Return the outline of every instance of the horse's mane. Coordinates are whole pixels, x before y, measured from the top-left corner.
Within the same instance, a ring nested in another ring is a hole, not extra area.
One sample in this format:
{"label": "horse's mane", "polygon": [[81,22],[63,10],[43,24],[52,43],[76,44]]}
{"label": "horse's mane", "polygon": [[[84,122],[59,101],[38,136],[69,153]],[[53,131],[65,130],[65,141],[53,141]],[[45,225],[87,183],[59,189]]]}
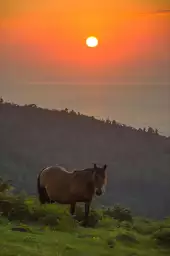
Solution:
{"label": "horse's mane", "polygon": [[91,175],[94,169],[92,168],[87,168],[83,169],[74,170],[71,172],[73,176],[73,179],[80,179],[85,181],[87,179],[91,179],[92,175]]}
{"label": "horse's mane", "polygon": [[79,173],[77,174],[82,173],[86,173],[93,172],[94,168],[86,168],[82,169],[75,169],[70,172],[74,173],[72,172],[77,173]]}

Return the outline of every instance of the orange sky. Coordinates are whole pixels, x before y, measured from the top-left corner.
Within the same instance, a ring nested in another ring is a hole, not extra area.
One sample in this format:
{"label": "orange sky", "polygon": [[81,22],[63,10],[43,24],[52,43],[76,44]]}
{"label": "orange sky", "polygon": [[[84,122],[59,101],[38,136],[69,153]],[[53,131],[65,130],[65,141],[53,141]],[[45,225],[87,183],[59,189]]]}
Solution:
{"label": "orange sky", "polygon": [[[127,78],[127,67],[132,66],[132,69],[138,66],[147,76],[147,70],[141,65],[146,58],[151,62],[151,73],[153,73],[155,66],[154,61],[158,64],[158,59],[165,63],[170,60],[170,56],[166,56],[170,43],[170,13],[161,13],[163,9],[170,10],[170,0],[151,1],[147,1],[131,0],[124,1],[120,0],[117,2],[111,0],[107,1],[88,0],[83,3],[77,0],[69,1],[70,0],[56,1],[52,0],[46,1],[39,1],[6,0],[1,9],[1,24],[0,31],[1,35],[0,40],[1,46],[0,53],[2,57],[0,65],[4,65],[3,59],[8,64],[7,70],[13,74],[13,65],[15,65],[17,77],[21,66],[25,75],[25,80],[41,80],[39,75],[34,74],[34,69],[37,68],[37,74],[46,71],[46,79],[60,81],[81,81],[85,76],[87,80],[95,82],[99,79],[116,82],[118,75],[125,76],[125,81]],[[85,46],[85,39],[90,35],[98,36],[99,42],[99,47],[90,49]]]}
{"label": "orange sky", "polygon": [[[0,93],[5,99],[23,104],[32,103],[51,108],[63,108],[67,107],[91,115],[101,116],[105,118],[110,117],[124,123],[139,127],[150,125],[159,129],[164,133],[170,134],[170,121],[169,117],[170,99],[170,0],[121,0],[117,1],[109,0],[88,0],[84,1],[76,0],[64,0],[60,1],[52,0],[0,0]],[[93,49],[86,47],[85,40],[90,34],[99,38],[99,46]]]}

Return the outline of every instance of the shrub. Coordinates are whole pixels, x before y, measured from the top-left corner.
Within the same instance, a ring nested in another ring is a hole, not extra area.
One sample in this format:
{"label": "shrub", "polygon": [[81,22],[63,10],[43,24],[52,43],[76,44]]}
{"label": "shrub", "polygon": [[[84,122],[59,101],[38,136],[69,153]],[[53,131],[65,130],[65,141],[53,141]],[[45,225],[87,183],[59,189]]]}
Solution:
{"label": "shrub", "polygon": [[56,228],[57,230],[70,232],[75,230],[77,227],[77,221],[72,218],[72,216],[64,216],[60,219],[59,223]]}
{"label": "shrub", "polygon": [[134,230],[139,233],[143,235],[148,235],[153,233],[160,228],[159,222],[155,222],[142,218],[138,218],[140,219],[136,219],[134,222],[133,226],[133,230]]}
{"label": "shrub", "polygon": [[133,224],[127,221],[122,221],[120,225],[120,227],[121,227],[127,230],[131,230],[133,226],[131,225]]}
{"label": "shrub", "polygon": [[101,220],[101,216],[97,211],[93,210],[91,210],[91,213],[90,211],[87,225],[89,227],[93,227],[91,228],[95,227],[96,227],[96,226],[99,222]]}
{"label": "shrub", "polygon": [[155,239],[158,244],[159,245],[166,246],[170,247],[170,228],[163,228],[159,230],[154,233],[152,237]]}
{"label": "shrub", "polygon": [[35,221],[46,226],[48,226],[54,230],[56,229],[64,217],[67,216],[69,217],[67,212],[66,212],[64,207],[61,207],[54,204],[50,205],[39,205],[35,200],[34,204],[31,204],[29,201],[30,215],[30,219],[31,221]]}
{"label": "shrub", "polygon": [[44,205],[42,206],[37,203],[37,201],[32,199],[26,200],[22,193],[22,195],[13,196],[15,195],[9,195],[2,193],[0,193],[0,214],[5,217],[7,217],[10,221],[15,220],[24,221],[24,222],[28,221],[39,222],[40,224],[47,225],[52,228],[52,227],[56,227],[59,223],[60,219],[61,219],[66,215],[67,215],[66,211],[64,207],[58,207],[55,205]]}
{"label": "shrub", "polygon": [[[15,196],[16,195],[9,195],[2,193],[0,193],[0,215],[7,217],[10,221],[15,220],[17,220],[21,222],[29,222],[29,221],[38,223],[42,225],[47,226],[51,229],[56,230],[56,229],[65,230],[72,230],[76,227],[77,223],[76,222],[70,215],[68,211],[68,207],[52,204],[40,205],[35,198],[30,198],[23,196],[23,194]],[[16,229],[21,229],[21,227],[20,227]]]}
{"label": "shrub", "polygon": [[25,220],[29,218],[29,212],[28,208],[23,199],[22,196],[5,195],[2,193],[0,193],[0,211],[2,215],[8,217],[9,220],[21,220],[19,221]]}
{"label": "shrub", "polygon": [[111,230],[115,228],[117,228],[118,224],[118,221],[114,219],[107,216],[105,216],[100,220],[99,225],[101,227],[106,228]]}
{"label": "shrub", "polygon": [[108,209],[104,211],[104,215],[110,216],[111,217],[121,222],[124,221],[132,222],[133,218],[132,220],[132,215],[130,210],[126,208],[122,207],[118,205],[116,205],[112,208],[108,208]]}
{"label": "shrub", "polygon": [[114,238],[108,238],[107,240],[107,244],[110,248],[114,248],[116,243]]}
{"label": "shrub", "polygon": [[166,228],[164,227],[169,228],[170,228],[170,217],[168,217],[164,218],[161,222],[160,220],[160,227],[162,228]]}
{"label": "shrub", "polygon": [[43,220],[47,215],[47,211],[45,207],[43,206],[36,205],[32,205],[29,210],[30,212],[30,219],[31,221],[35,221],[38,222],[36,221],[42,222]]}
{"label": "shrub", "polygon": [[83,225],[86,224],[86,226],[94,228],[92,227],[96,227],[96,226],[102,218],[102,216],[100,212],[93,209],[89,212],[89,215],[88,220],[85,224],[84,221],[84,213],[85,215],[83,208],[79,206],[77,206],[76,209],[76,214],[75,219]]}
{"label": "shrub", "polygon": [[138,243],[138,241],[134,234],[133,234],[129,232],[124,232],[126,233],[121,233],[116,236],[116,240],[124,243],[129,243],[127,244],[132,243],[130,244]]}
{"label": "shrub", "polygon": [[10,184],[10,181],[3,181],[3,180],[0,176],[0,193],[5,193],[11,189],[12,188]]}
{"label": "shrub", "polygon": [[41,222],[43,224],[48,226],[52,228],[57,226],[59,223],[59,219],[53,214],[47,214],[42,217],[38,219],[40,223]]}

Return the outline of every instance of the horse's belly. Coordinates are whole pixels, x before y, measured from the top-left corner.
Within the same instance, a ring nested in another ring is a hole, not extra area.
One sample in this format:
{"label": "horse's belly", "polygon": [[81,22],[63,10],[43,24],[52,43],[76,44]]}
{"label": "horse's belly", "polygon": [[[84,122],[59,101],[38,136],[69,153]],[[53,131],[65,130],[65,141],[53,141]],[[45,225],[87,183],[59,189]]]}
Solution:
{"label": "horse's belly", "polygon": [[69,189],[65,188],[64,190],[59,187],[54,190],[50,189],[47,188],[48,193],[49,197],[51,200],[62,204],[66,204],[70,203],[71,199],[70,201],[70,196]]}
{"label": "horse's belly", "polygon": [[56,193],[51,193],[49,196],[51,200],[61,204],[70,204],[74,202],[84,202],[92,200],[90,199],[92,198],[84,194],[71,194],[69,190],[65,189],[65,191],[63,192],[59,191],[59,190],[54,192]]}
{"label": "horse's belly", "polygon": [[81,193],[73,194],[70,196],[72,200],[72,201],[77,202],[84,202],[92,200],[92,195],[90,194],[89,196],[89,194],[85,192],[86,193]]}

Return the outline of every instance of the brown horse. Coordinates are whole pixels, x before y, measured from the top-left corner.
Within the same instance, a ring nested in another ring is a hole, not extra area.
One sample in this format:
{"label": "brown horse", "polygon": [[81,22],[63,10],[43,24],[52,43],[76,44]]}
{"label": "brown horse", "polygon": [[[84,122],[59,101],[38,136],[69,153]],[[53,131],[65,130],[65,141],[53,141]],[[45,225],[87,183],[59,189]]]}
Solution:
{"label": "brown horse", "polygon": [[40,172],[37,179],[37,183],[39,198],[41,204],[50,203],[70,204],[70,213],[73,215],[75,211],[75,207],[77,202],[85,202],[85,218],[88,218],[90,206],[92,199],[95,194],[99,196],[104,192],[104,187],[106,184],[107,177],[106,172],[107,164],[102,167],[98,167],[95,163],[93,168],[88,168],[81,170],[74,170],[71,172],[69,172],[64,168],[60,166],[53,166],[45,168]]}

